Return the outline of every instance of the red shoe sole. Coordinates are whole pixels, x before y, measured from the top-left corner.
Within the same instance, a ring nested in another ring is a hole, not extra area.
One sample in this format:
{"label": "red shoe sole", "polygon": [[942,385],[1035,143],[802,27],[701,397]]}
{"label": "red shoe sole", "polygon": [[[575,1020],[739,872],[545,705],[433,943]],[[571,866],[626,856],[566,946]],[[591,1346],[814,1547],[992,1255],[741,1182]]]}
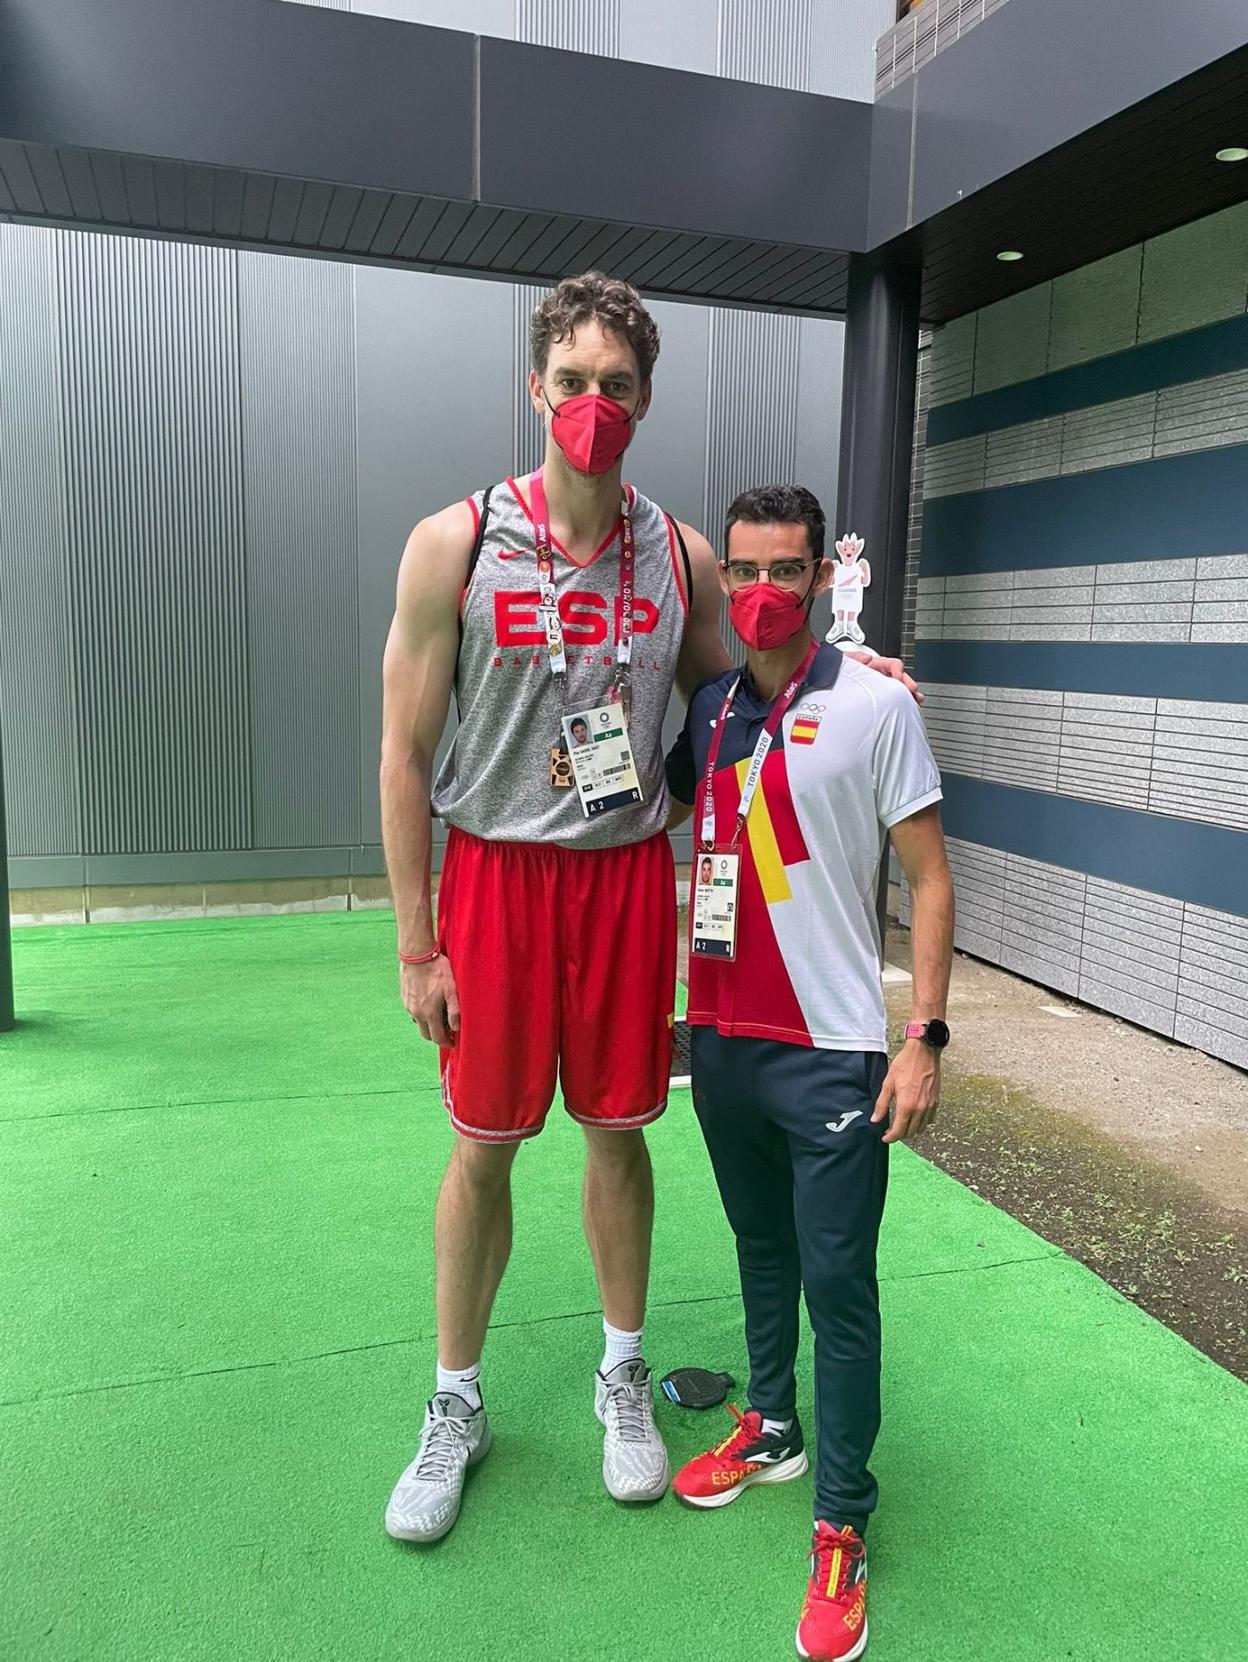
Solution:
{"label": "red shoe sole", "polygon": [[809,1469],[809,1459],[804,1451],[798,1455],[773,1467],[765,1467],[741,1479],[739,1483],[721,1493],[708,1496],[686,1496],[674,1487],[673,1491],[682,1503],[694,1509],[705,1510],[719,1509],[729,1504],[737,1498],[748,1488],[756,1484],[775,1484],[793,1480],[805,1474]]}

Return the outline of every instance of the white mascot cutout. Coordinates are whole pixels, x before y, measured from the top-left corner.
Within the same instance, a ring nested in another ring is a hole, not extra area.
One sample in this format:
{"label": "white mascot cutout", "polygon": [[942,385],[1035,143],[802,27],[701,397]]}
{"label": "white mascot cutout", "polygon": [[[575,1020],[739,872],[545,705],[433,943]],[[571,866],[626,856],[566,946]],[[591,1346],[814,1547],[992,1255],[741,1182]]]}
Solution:
{"label": "white mascot cutout", "polygon": [[865,637],[859,621],[863,606],[864,590],[872,583],[869,563],[861,557],[866,545],[865,540],[851,531],[835,543],[841,564],[836,565],[832,588],[834,623],[825,638],[831,644],[863,645]]}

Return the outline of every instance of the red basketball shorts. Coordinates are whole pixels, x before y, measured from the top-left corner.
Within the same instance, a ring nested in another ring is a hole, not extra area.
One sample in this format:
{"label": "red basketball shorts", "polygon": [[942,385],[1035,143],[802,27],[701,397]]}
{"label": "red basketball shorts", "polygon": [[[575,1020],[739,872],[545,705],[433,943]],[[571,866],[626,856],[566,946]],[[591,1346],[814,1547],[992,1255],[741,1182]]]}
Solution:
{"label": "red basketball shorts", "polygon": [[457,1041],[441,1052],[443,1098],[456,1131],[474,1140],[505,1144],[541,1131],[559,1080],[568,1112],[583,1125],[628,1129],[644,1126],[664,1112],[668,1092],[675,988],[676,909],[673,861],[666,833],[628,846],[595,851],[484,841],[451,829],[438,895],[438,942],[454,973],[462,1013]]}

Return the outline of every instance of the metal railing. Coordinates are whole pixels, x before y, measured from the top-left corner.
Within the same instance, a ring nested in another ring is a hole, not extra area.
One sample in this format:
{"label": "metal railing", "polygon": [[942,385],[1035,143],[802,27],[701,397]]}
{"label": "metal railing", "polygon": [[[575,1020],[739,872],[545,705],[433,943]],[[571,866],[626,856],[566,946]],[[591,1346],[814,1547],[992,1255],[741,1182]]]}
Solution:
{"label": "metal railing", "polygon": [[909,13],[876,42],[876,99],[920,69],[940,52],[1005,4],[1009,0],[920,0]]}

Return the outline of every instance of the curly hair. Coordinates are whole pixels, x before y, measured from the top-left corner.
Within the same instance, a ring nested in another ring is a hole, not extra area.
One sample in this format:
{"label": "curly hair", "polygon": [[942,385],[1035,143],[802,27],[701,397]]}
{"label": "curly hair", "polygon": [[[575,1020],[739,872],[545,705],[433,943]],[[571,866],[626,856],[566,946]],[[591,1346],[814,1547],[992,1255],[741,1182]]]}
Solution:
{"label": "curly hair", "polygon": [[649,382],[660,348],[658,327],[642,302],[639,292],[631,284],[594,271],[562,280],[535,308],[530,325],[531,362],[538,375],[545,375],[550,345],[571,338],[579,325],[593,321],[623,337],[635,352],[643,385]]}
{"label": "curly hair", "polygon": [[824,513],[817,498],[803,486],[791,484],[773,484],[754,488],[741,493],[732,503],[727,514],[724,535],[725,559],[730,530],[735,523],[742,522],[749,524],[802,524],[805,528],[811,553],[816,562],[824,557],[826,523]]}

